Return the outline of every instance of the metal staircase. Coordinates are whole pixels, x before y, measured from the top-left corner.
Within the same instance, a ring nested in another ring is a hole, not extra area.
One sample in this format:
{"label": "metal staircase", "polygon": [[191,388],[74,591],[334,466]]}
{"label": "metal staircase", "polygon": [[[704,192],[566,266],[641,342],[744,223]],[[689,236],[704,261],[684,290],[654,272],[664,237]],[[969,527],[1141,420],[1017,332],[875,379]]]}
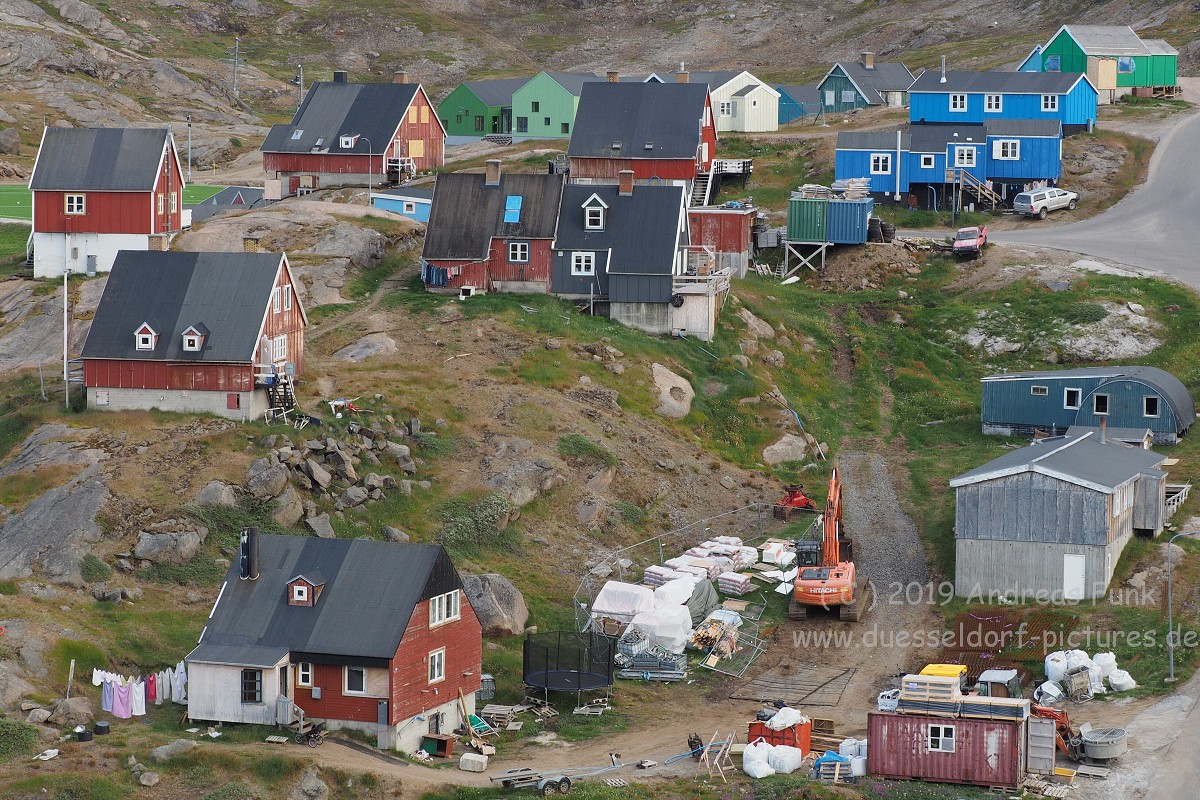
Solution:
{"label": "metal staircase", "polygon": [[698,173],[693,181],[692,190],[690,201],[690,206],[704,206],[708,205],[712,181],[712,177],[711,173]]}

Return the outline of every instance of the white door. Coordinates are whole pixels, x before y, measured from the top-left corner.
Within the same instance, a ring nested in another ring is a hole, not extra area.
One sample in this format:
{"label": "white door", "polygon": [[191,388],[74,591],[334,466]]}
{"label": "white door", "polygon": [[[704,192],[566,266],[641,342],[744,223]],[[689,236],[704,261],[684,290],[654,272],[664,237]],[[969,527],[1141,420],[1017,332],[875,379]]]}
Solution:
{"label": "white door", "polygon": [[829,107],[833,107],[835,104],[835,91],[825,91],[825,106]]}
{"label": "white door", "polygon": [[1068,600],[1082,600],[1085,596],[1085,563],[1086,559],[1084,555],[1070,554],[1064,554],[1063,571],[1063,599]]}

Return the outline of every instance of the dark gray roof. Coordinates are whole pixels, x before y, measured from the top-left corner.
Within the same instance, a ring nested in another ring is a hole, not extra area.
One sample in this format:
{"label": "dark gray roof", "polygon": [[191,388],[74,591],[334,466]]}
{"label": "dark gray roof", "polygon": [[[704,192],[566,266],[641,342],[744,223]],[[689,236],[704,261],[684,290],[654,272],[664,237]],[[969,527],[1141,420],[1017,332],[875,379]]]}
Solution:
{"label": "dark gray roof", "polygon": [[818,104],[820,100],[819,90],[816,84],[808,85],[775,85],[774,88],[783,94],[785,94],[797,103],[810,104]]}
{"label": "dark gray roof", "polygon": [[164,148],[170,133],[168,128],[70,128],[48,127],[45,131],[30,184],[31,190],[132,191],[151,191],[154,187]]}
{"label": "dark gray roof", "polygon": [[1035,94],[1065,94],[1083,77],[1081,73],[1047,72],[997,72],[947,71],[945,83],[941,82],[941,71],[931,69],[923,73],[911,86],[910,93],[945,93],[949,92],[966,93]]}
{"label": "dark gray roof", "polygon": [[469,81],[464,83],[481,102],[490,107],[501,106],[511,106],[513,93],[531,79],[525,77],[513,78],[473,81]]}
{"label": "dark gray roof", "polygon": [[399,186],[390,188],[385,191],[378,191],[373,193],[373,197],[382,198],[408,199],[429,201],[432,200],[434,192],[432,188],[423,188]]}
{"label": "dark gray roof", "polygon": [[[273,125],[261,147],[261,152],[310,153],[316,148],[342,154],[382,153],[396,130],[419,88],[420,84],[315,82],[307,91],[304,100],[290,124]],[[340,149],[340,139],[343,135],[360,137],[352,148]]]}
{"label": "dark gray roof", "polygon": [[[564,176],[557,174],[502,174],[498,186],[485,186],[485,175],[480,173],[444,173],[437,176],[422,256],[427,259],[486,259],[492,237],[553,239]],[[507,197],[521,197],[521,206],[517,223],[504,223]]]}
{"label": "dark gray roof", "polygon": [[912,152],[923,153],[944,153],[951,142],[959,144],[986,144],[986,130],[983,124],[964,125],[950,124],[915,124],[910,126]]}
{"label": "dark gray roof", "polygon": [[710,90],[714,90],[720,87],[734,78],[742,74],[741,70],[731,71],[713,71],[689,72],[688,79],[689,83],[703,84],[707,84]]}
{"label": "dark gray roof", "polygon": [[[275,278],[283,260],[282,254],[231,252],[163,252],[123,250],[117,255],[82,351],[82,358],[254,363],[260,330],[268,307]],[[210,330],[201,352],[190,352],[182,350],[182,334],[189,326],[203,324]],[[136,350],[134,333],[145,322],[159,335],[154,351]]]}
{"label": "dark gray roof", "polygon": [[[662,265],[664,272],[670,273],[678,241],[679,220],[685,187],[666,185],[636,185],[631,195],[621,196],[617,186],[594,186],[571,184],[564,188],[555,248],[566,250],[610,250],[609,273],[626,271],[630,266]],[[604,231],[585,231],[583,205],[595,194],[607,207]]]}
{"label": "dark gray roof", "polygon": [[[284,652],[372,659],[392,659],[418,602],[462,587],[448,556],[440,545],[259,534],[260,576],[254,581],[240,579],[240,565],[236,559],[225,577],[225,584],[198,647],[187,658],[191,661],[210,661],[219,655],[224,663],[239,664],[242,657],[263,659],[263,653]],[[322,572],[328,580],[313,607],[288,605],[286,585],[295,575]]]}
{"label": "dark gray roof", "polygon": [[[838,132],[836,148],[840,150],[873,150],[896,151],[896,130],[889,131],[848,131]],[[911,146],[911,136],[909,131],[902,131],[901,142],[901,149],[909,150]]]}
{"label": "dark gray roof", "polygon": [[1187,388],[1177,377],[1162,369],[1146,366],[1113,366],[1109,367],[1089,367],[1073,369],[1002,373],[983,377],[982,382],[1045,379],[1068,379],[1076,377],[1098,378],[1103,383],[1125,379],[1140,381],[1155,388],[1169,403],[1176,417],[1180,431],[1190,428],[1196,416],[1195,403]]}
{"label": "dark gray roof", "polygon": [[[700,124],[709,90],[705,84],[612,83],[601,82],[586,85],[582,91],[567,156],[634,159],[694,159],[700,144]],[[622,143],[619,149],[612,148],[615,142]]]}
{"label": "dark gray roof", "polygon": [[986,464],[953,478],[949,485],[956,487],[1023,472],[1038,472],[1104,491],[1111,491],[1140,473],[1153,470],[1160,466],[1167,457],[1156,453],[1109,439],[1106,443],[1100,444],[1098,435],[1086,434],[1079,436],[1066,436],[1040,440],[1027,447],[1008,452]]}
{"label": "dark gray roof", "polygon": [[988,136],[1017,136],[1061,138],[1062,132],[1061,123],[1057,120],[1033,120],[997,119],[987,121],[985,125]]}
{"label": "dark gray roof", "polygon": [[578,97],[581,93],[582,88],[586,83],[606,82],[606,78],[598,76],[592,73],[552,72],[548,71],[545,73],[571,94]]}
{"label": "dark gray roof", "polygon": [[[1115,427],[1109,426],[1105,432],[1105,437],[1117,441],[1140,446],[1148,436],[1153,438],[1153,432],[1148,428],[1139,428]],[[1098,426],[1070,425],[1066,432],[1066,436],[1080,436],[1086,433],[1092,433],[1098,440],[1102,429]]]}
{"label": "dark gray roof", "polygon": [[878,91],[900,91],[907,90],[914,80],[913,76],[906,66],[900,63],[876,62],[873,69],[866,69],[861,62],[837,62],[836,66],[840,66],[843,71],[865,94],[869,103],[876,104],[884,102]]}

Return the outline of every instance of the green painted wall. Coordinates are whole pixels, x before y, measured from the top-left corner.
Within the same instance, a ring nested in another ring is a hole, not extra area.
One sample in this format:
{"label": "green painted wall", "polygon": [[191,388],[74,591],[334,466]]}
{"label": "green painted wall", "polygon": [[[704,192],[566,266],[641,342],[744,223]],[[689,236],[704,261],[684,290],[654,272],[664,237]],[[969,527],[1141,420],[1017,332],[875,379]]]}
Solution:
{"label": "green painted wall", "polygon": [[[832,72],[818,85],[819,99],[822,109],[827,113],[837,113],[849,111],[858,108],[864,108],[868,106],[865,98],[859,93],[854,84],[845,74],[839,69]],[[854,102],[847,102],[843,100],[843,92],[854,92]],[[827,105],[826,100],[828,91],[833,91],[834,105]]]}
{"label": "green painted wall", "polygon": [[496,120],[497,132],[504,132],[499,129],[501,108],[485,106],[467,86],[460,84],[438,105],[438,115],[445,126],[448,135],[482,136],[493,132],[492,121]]}
{"label": "green painted wall", "polygon": [[[513,114],[512,133],[516,136],[528,136],[538,138],[569,138],[573,126],[579,99],[543,71],[513,93]],[[561,127],[567,125],[566,131]]]}
{"label": "green painted wall", "polygon": [[[1117,72],[1117,87],[1172,86],[1177,85],[1177,55],[1145,55],[1134,57],[1134,72]],[[1087,72],[1087,58],[1083,51],[1065,31],[1060,31],[1042,53],[1042,64],[1044,72],[1049,58],[1055,56],[1060,58],[1060,72]]]}
{"label": "green painted wall", "polygon": [[1086,56],[1074,40],[1064,31],[1060,31],[1044,50],[1042,54],[1043,71],[1046,71],[1046,65],[1051,57],[1058,56],[1060,60],[1059,72],[1070,72],[1087,73]]}

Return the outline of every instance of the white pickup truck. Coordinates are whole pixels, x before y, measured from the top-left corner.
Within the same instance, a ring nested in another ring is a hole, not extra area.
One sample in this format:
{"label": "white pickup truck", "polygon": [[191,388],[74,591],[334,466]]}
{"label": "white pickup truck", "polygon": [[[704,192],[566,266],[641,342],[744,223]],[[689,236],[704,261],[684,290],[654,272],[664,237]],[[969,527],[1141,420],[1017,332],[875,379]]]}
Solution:
{"label": "white pickup truck", "polygon": [[1074,210],[1077,206],[1078,200],[1078,193],[1055,188],[1046,188],[1019,193],[1013,200],[1013,212],[1026,216],[1036,216],[1040,219],[1045,219],[1050,211],[1062,209]]}

